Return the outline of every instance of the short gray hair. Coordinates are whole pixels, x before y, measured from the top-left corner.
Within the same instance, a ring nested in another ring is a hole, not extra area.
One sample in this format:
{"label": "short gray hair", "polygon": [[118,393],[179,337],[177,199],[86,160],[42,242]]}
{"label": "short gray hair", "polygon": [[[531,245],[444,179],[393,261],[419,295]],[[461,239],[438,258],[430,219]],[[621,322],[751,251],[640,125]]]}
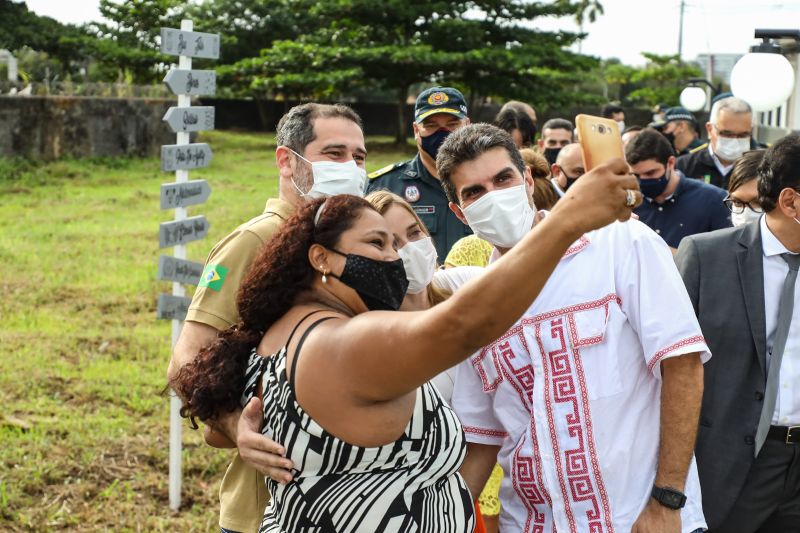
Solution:
{"label": "short gray hair", "polygon": [[716,126],[718,122],[719,114],[722,110],[727,110],[736,114],[752,113],[752,108],[747,102],[734,96],[732,96],[720,100],[714,103],[711,109],[709,117],[709,121],[711,124]]}
{"label": "short gray hair", "polygon": [[476,123],[460,128],[449,135],[440,147],[436,160],[437,172],[443,188],[450,202],[460,205],[457,192],[452,180],[452,175],[456,168],[462,164],[476,159],[488,151],[498,147],[504,148],[508,153],[514,167],[524,176],[526,165],[510,134],[503,130],[490,124],[482,123]]}
{"label": "short gray hair", "polygon": [[315,140],[314,123],[317,118],[344,118],[353,122],[363,129],[361,118],[354,110],[344,104],[329,104],[307,103],[292,107],[279,121],[276,132],[277,145],[287,147],[302,155],[307,145]]}

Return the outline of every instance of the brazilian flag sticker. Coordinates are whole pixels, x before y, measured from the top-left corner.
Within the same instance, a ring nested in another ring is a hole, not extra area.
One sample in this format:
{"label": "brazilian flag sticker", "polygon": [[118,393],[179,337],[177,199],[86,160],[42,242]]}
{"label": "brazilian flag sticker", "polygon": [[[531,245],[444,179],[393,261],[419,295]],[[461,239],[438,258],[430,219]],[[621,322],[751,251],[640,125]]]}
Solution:
{"label": "brazilian flag sticker", "polygon": [[220,291],[224,282],[224,281],[229,269],[221,265],[209,264],[204,268],[198,287],[206,287],[216,291]]}

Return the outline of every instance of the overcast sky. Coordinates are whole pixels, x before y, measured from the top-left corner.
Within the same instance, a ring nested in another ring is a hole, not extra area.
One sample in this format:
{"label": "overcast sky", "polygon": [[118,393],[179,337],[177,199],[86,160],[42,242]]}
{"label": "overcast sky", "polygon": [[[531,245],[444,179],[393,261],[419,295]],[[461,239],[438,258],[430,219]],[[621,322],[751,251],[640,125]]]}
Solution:
{"label": "overcast sky", "polygon": [[[687,0],[684,22],[683,58],[690,60],[703,53],[746,53],[750,45],[754,44],[753,30],[757,28],[800,28],[800,0]],[[582,45],[582,52],[604,58],[617,57],[627,64],[644,64],[640,51],[668,54],[677,53],[678,47],[680,0],[600,0],[606,12],[593,24],[586,25],[584,29],[588,34]],[[98,0],[27,0],[28,7],[38,14],[52,17],[62,22],[81,23],[99,19]],[[576,30],[577,26],[569,19],[537,19],[535,26],[547,30],[561,29]]]}

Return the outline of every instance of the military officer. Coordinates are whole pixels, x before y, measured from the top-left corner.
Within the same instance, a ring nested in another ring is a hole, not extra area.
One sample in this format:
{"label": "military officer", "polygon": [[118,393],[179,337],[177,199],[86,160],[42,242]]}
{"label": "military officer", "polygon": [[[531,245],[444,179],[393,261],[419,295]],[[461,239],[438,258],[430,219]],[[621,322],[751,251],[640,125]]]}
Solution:
{"label": "military officer", "polygon": [[438,178],[435,162],[439,147],[450,133],[468,124],[467,107],[463,94],[458,89],[447,87],[433,87],[422,92],[416,99],[413,129],[418,151],[417,155],[411,160],[390,165],[370,174],[366,193],[382,189],[391,191],[408,201],[425,224],[436,245],[439,261],[443,261],[454,243],[472,231],[449,210],[447,198]]}

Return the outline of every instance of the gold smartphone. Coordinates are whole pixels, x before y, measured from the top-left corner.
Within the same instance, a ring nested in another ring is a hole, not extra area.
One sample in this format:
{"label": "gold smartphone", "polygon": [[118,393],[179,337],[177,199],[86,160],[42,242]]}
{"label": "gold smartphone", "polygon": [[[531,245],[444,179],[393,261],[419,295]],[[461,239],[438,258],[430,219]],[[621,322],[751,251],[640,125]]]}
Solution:
{"label": "gold smartphone", "polygon": [[584,168],[586,172],[607,161],[614,158],[624,158],[624,152],[620,132],[617,123],[613,120],[579,113],[576,117],[576,126],[581,147]]}

